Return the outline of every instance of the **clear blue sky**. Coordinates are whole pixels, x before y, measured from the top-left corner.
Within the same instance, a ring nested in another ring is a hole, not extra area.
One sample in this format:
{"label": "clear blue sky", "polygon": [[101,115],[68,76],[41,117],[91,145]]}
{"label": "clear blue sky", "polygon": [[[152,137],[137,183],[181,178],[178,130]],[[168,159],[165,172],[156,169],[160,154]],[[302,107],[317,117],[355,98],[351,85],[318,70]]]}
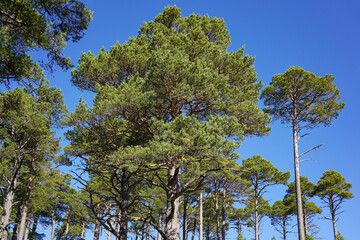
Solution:
{"label": "clear blue sky", "polygon": [[[308,177],[312,182],[316,183],[324,171],[333,169],[341,173],[353,186],[354,199],[344,203],[344,211],[338,222],[338,229],[346,239],[359,239],[359,231],[354,225],[359,221],[360,211],[358,199],[360,195],[360,161],[358,152],[360,131],[359,122],[359,91],[360,47],[360,2],[355,0],[341,1],[311,1],[307,0],[301,1],[278,0],[234,1],[227,0],[219,1],[212,0],[192,1],[145,1],[87,0],[86,5],[95,13],[85,36],[80,42],[68,44],[65,53],[76,64],[81,52],[92,51],[95,55],[103,45],[107,50],[118,41],[123,44],[130,36],[134,36],[144,21],[153,20],[155,16],[163,10],[164,6],[176,4],[181,10],[184,17],[192,13],[207,14],[212,17],[219,17],[225,20],[232,39],[230,50],[235,50],[245,45],[246,53],[256,57],[255,66],[259,77],[267,86],[274,74],[283,73],[289,66],[299,66],[318,75],[333,74],[336,78],[335,82],[341,91],[341,95],[346,107],[332,126],[315,129],[300,142],[300,152],[324,142],[324,146],[307,156],[314,160],[301,163],[301,175]],[[282,171],[293,171],[291,130],[278,122],[273,122],[270,137],[247,139],[239,150],[243,159],[259,153]],[[90,104],[93,96],[78,90],[70,84],[70,72],[58,70],[52,77],[48,76],[52,84],[62,89],[68,108],[72,111],[80,96],[84,97]],[[324,239],[332,239],[332,227],[330,221],[320,219],[315,221],[320,228],[318,236]],[[273,235],[281,239],[270,224],[270,220],[265,220],[260,238],[270,240]],[[267,196],[271,203],[283,197],[285,187],[270,188]],[[229,235],[227,239],[236,239],[236,235]],[[249,240],[252,236],[247,232],[245,236]],[[293,233],[289,239],[297,239]],[[324,215],[329,213],[324,209]]]}

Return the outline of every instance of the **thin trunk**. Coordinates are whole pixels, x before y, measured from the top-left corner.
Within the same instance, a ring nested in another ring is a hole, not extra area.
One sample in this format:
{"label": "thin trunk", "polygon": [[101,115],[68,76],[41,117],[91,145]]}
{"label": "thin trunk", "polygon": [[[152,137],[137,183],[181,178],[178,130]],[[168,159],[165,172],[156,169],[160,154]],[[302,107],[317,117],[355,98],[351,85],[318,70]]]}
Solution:
{"label": "thin trunk", "polygon": [[168,192],[167,197],[166,221],[165,226],[165,235],[167,240],[180,240],[180,196],[178,195],[180,191],[180,176],[179,178],[180,171],[179,167],[172,166],[168,171],[168,186],[171,190]]}
{"label": "thin trunk", "polygon": [[237,232],[239,236],[241,232],[241,227],[240,218],[238,218],[237,223]]}
{"label": "thin trunk", "polygon": [[[100,232],[100,223],[96,218],[95,222],[94,231],[94,235],[93,240],[99,240]],[[98,218],[100,215],[100,204],[98,203],[96,207],[97,213]]]}
{"label": "thin trunk", "polygon": [[210,240],[210,224],[209,220],[210,222],[209,218],[207,221],[205,234],[205,238],[206,240]]}
{"label": "thin trunk", "polygon": [[[304,224],[305,236],[309,234],[307,220],[307,213],[304,208],[303,218],[304,220]],[[304,207],[304,202],[303,205]]]}
{"label": "thin trunk", "polygon": [[127,167],[122,169],[121,188],[122,196],[123,198],[120,203],[120,217],[119,221],[120,225],[119,234],[119,240],[127,240],[128,230],[128,218],[129,198],[129,175]]}
{"label": "thin trunk", "polygon": [[184,196],[183,209],[183,240],[187,240],[188,238],[188,230],[187,213],[187,209],[188,201],[186,196]]}
{"label": "thin trunk", "polygon": [[29,219],[26,224],[25,235],[24,236],[24,240],[27,240],[29,235],[30,227],[30,223],[31,223],[30,219]]}
{"label": "thin trunk", "polygon": [[22,163],[22,159],[20,155],[16,158],[13,171],[9,185],[6,192],[5,199],[4,197],[3,201],[2,212],[3,210],[2,216],[0,222],[0,239],[8,239],[8,227],[11,213],[13,205],[13,201],[15,196],[15,190],[17,186],[17,184],[20,168]]}
{"label": "thin trunk", "polygon": [[219,208],[218,197],[218,193],[216,190],[215,195],[215,210],[216,226],[216,240],[220,240],[220,225]]}
{"label": "thin trunk", "polygon": [[148,222],[146,225],[146,240],[149,240],[150,238],[150,225]]}
{"label": "thin trunk", "polygon": [[[116,216],[116,213],[113,220],[110,220],[110,227],[113,228],[116,218],[115,220]],[[111,218],[111,207],[112,205],[110,201],[109,205],[109,209],[108,210],[109,214],[108,217]],[[113,232],[109,231],[108,232],[107,240],[111,240],[112,233]]]}
{"label": "thin trunk", "polygon": [[259,197],[255,196],[255,240],[259,240],[259,226],[258,211],[258,198]]}
{"label": "thin trunk", "polygon": [[82,239],[80,240],[84,240],[85,224],[85,222],[83,222],[82,225],[82,229],[80,238]]}
{"label": "thin trunk", "polygon": [[283,240],[286,240],[286,221],[287,220],[283,219]]}
{"label": "thin trunk", "polygon": [[[159,230],[162,230],[162,214],[160,211],[159,215],[158,226]],[[162,236],[159,231],[157,235],[157,240],[162,240]]]}
{"label": "thin trunk", "polygon": [[334,207],[333,205],[334,205],[332,201],[331,200],[330,211],[332,216],[333,232],[334,236],[334,240],[336,240],[337,236],[336,218]]}
{"label": "thin trunk", "polygon": [[201,191],[199,199],[199,219],[200,221],[199,226],[200,224],[199,229],[199,240],[203,240],[203,196]]}
{"label": "thin trunk", "polygon": [[51,240],[54,240],[55,233],[56,219],[57,203],[58,205],[58,198],[56,198],[56,201],[53,214],[52,215],[52,227],[51,236]]}
{"label": "thin trunk", "polygon": [[223,196],[222,211],[222,224],[221,228],[222,236],[222,240],[225,240],[226,232],[226,210],[225,203],[226,195],[226,191],[224,188],[223,192]]}
{"label": "thin trunk", "polygon": [[[305,240],[304,220],[303,215],[302,199],[301,188],[299,163],[298,146],[298,142],[297,131],[298,131],[297,127],[297,123],[295,120],[293,123],[293,140],[294,160],[295,181],[296,189],[296,193],[297,211],[298,231],[299,240]],[[294,116],[298,115],[297,114],[296,109],[296,105],[294,102]]]}
{"label": "thin trunk", "polygon": [[23,240],[25,232],[26,222],[28,211],[29,200],[30,198],[31,186],[32,178],[30,177],[28,181],[26,192],[23,203],[22,210],[20,225],[19,234],[18,236],[18,240]]}
{"label": "thin trunk", "polygon": [[33,215],[33,222],[32,229],[30,235],[31,240],[34,235],[35,235],[36,231],[39,218],[39,216],[37,215]]}
{"label": "thin trunk", "polygon": [[66,238],[69,232],[70,219],[71,209],[72,208],[70,208],[67,218],[66,225],[65,234],[65,238]]}
{"label": "thin trunk", "polygon": [[192,234],[192,238],[190,239],[194,240],[195,239],[195,235],[197,222],[196,216],[194,219],[194,222]]}
{"label": "thin trunk", "polygon": [[21,216],[21,209],[20,211],[21,206],[19,206],[17,210],[17,212],[15,222],[13,229],[13,233],[11,234],[13,234],[11,240],[17,240],[17,236],[19,231],[19,224]]}

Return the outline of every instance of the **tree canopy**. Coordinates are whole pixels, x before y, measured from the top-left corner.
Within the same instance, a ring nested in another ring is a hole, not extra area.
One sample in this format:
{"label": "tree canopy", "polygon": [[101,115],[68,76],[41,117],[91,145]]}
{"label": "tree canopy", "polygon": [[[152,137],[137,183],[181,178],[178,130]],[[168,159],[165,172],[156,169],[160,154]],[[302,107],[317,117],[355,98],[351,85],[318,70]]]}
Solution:
{"label": "tree canopy", "polygon": [[29,85],[29,83],[38,83],[43,77],[43,72],[38,63],[34,61],[30,55],[31,52],[42,50],[47,54],[48,62],[41,62],[42,66],[51,69],[55,64],[64,69],[68,69],[72,65],[69,58],[65,57],[62,52],[68,40],[76,42],[83,36],[83,32],[88,26],[92,13],[84,4],[76,0],[53,0],[49,1],[41,0],[26,0],[22,1],[12,0],[0,1],[0,83],[4,84],[8,87],[11,82],[14,81]]}

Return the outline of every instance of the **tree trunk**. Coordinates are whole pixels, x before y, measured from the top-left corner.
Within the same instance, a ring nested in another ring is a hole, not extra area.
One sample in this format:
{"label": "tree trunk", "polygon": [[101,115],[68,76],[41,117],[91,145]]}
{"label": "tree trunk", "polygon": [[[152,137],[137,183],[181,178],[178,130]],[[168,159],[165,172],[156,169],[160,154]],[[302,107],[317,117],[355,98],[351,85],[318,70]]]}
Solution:
{"label": "tree trunk", "polygon": [[82,225],[82,229],[80,239],[83,240],[84,240],[85,224],[85,222],[83,222]]}
{"label": "tree trunk", "polygon": [[[159,215],[158,226],[159,230],[162,230],[162,214],[160,211]],[[157,239],[158,240],[162,240],[162,236],[158,230]]]}
{"label": "tree trunk", "polygon": [[68,213],[66,224],[65,234],[64,232],[65,240],[67,236],[68,236],[69,230],[70,221],[71,207]]}
{"label": "tree trunk", "polygon": [[255,240],[259,240],[259,227],[258,212],[258,196],[255,196]]}
{"label": "tree trunk", "polygon": [[150,225],[148,222],[146,225],[146,240],[149,240],[150,238]]}
{"label": "tree trunk", "polygon": [[216,240],[220,240],[220,219],[219,208],[218,195],[218,191],[215,191],[215,210],[216,226]]}
{"label": "tree trunk", "polygon": [[167,194],[167,204],[166,215],[165,232],[166,240],[180,240],[180,196],[178,195],[180,191],[180,180],[179,176],[180,172],[180,168],[173,166],[168,170],[168,186],[171,190]]}
{"label": "tree trunk", "polygon": [[36,232],[38,222],[39,218],[39,216],[37,215],[33,215],[33,222],[32,229],[30,235],[31,239],[32,239]]}
{"label": "tree trunk", "polygon": [[15,222],[13,229],[13,233],[11,234],[13,234],[11,240],[17,240],[17,236],[19,231],[19,224],[21,216],[21,206],[19,206],[17,210],[17,212]]}
{"label": "tree trunk", "polygon": [[31,222],[30,219],[29,219],[26,224],[25,235],[24,236],[24,240],[27,240],[29,235],[30,225]]}
{"label": "tree trunk", "polygon": [[[303,212],[304,226],[305,236],[309,234],[307,220],[307,213],[305,209],[302,209],[305,211]],[[303,205],[304,207],[304,202]]]}
{"label": "tree trunk", "polygon": [[282,225],[283,231],[283,240],[286,240],[286,221],[287,220],[283,219],[283,227]]}
{"label": "tree trunk", "polygon": [[222,240],[225,240],[226,234],[226,208],[225,210],[226,206],[225,202],[226,196],[226,192],[225,187],[223,191],[223,195],[222,212],[222,223],[221,230],[222,236]]}
{"label": "tree trunk", "polygon": [[119,240],[127,240],[128,230],[128,218],[129,198],[129,176],[127,167],[122,169],[121,186],[121,192],[122,198],[120,204],[120,215],[119,228],[120,226],[119,233]]}
{"label": "tree trunk", "polygon": [[[96,218],[95,222],[94,231],[94,235],[93,240],[99,240],[100,234],[100,223]],[[99,202],[96,206],[96,212],[97,210],[96,214],[98,218],[100,215],[100,205]]]}
{"label": "tree trunk", "polygon": [[188,238],[188,230],[187,213],[187,209],[188,201],[187,196],[184,196],[183,205],[183,240],[187,240]]}
{"label": "tree trunk", "polygon": [[28,181],[26,192],[23,203],[22,210],[21,220],[20,224],[20,228],[18,238],[18,240],[23,240],[25,232],[26,219],[27,219],[28,206],[30,197],[31,188],[32,178],[30,177]]}
{"label": "tree trunk", "polygon": [[336,240],[337,236],[337,232],[336,221],[336,217],[334,207],[332,202],[331,201],[330,210],[332,216],[333,232],[334,236],[334,240]]}
{"label": "tree trunk", "polygon": [[193,227],[192,236],[191,240],[194,240],[195,239],[195,235],[197,222],[196,216],[194,219],[194,223]]}
{"label": "tree trunk", "polygon": [[[304,220],[303,215],[302,199],[301,188],[299,164],[298,146],[297,127],[297,123],[295,120],[293,123],[293,140],[294,160],[295,181],[296,189],[296,193],[297,211],[298,231],[299,240],[305,240]],[[294,104],[294,115],[296,116],[297,114],[295,102]]]}
{"label": "tree trunk", "polygon": [[56,219],[56,214],[57,206],[55,206],[54,213],[52,215],[52,219],[51,217],[52,223],[52,227],[51,236],[51,240],[54,240],[55,233]]}
{"label": "tree trunk", "polygon": [[203,196],[201,191],[199,199],[199,223],[200,221],[199,226],[199,240],[203,240]]}
{"label": "tree trunk", "polygon": [[210,224],[209,220],[210,222],[209,218],[207,221],[205,234],[205,238],[206,240],[210,240]]}
{"label": "tree trunk", "polygon": [[3,211],[2,216],[0,222],[0,240],[4,240],[8,239],[8,227],[11,213],[13,205],[13,202],[15,194],[15,190],[17,186],[17,184],[20,168],[21,168],[22,160],[21,156],[20,155],[16,158],[15,162],[14,167],[9,185],[5,194],[6,194],[4,200],[3,198],[3,202],[2,211]]}

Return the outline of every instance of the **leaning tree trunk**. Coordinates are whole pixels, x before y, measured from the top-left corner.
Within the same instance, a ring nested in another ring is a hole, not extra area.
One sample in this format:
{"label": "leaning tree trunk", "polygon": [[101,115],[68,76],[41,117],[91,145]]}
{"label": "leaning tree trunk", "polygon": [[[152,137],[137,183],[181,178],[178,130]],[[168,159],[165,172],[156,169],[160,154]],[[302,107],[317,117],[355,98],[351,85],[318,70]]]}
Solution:
{"label": "leaning tree trunk", "polygon": [[[98,219],[96,218],[95,222],[94,231],[94,235],[93,240],[99,240],[100,234],[100,223]],[[97,216],[98,218],[100,214],[99,215],[100,209],[100,204],[98,203],[96,207],[97,213],[96,212]]]}
{"label": "leaning tree trunk", "polygon": [[180,195],[179,197],[180,189],[180,168],[173,166],[168,170],[168,186],[170,190],[167,195],[167,206],[166,213],[165,232],[166,240],[180,240]]}
{"label": "leaning tree trunk", "polygon": [[[299,240],[305,240],[305,235],[304,224],[303,213],[302,200],[300,176],[299,164],[298,145],[298,140],[297,131],[298,131],[297,127],[297,123],[294,119],[292,126],[293,126],[293,141],[294,161],[295,180],[296,190],[297,214],[298,230],[298,232]],[[296,103],[294,103],[294,116],[296,117],[297,114]]]}
{"label": "leaning tree trunk", "polygon": [[195,235],[197,222],[197,218],[195,216],[194,221],[192,235],[192,236],[191,240],[195,240]]}
{"label": "leaning tree trunk", "polygon": [[199,226],[200,224],[199,229],[199,240],[203,240],[203,196],[201,191],[199,199]]}
{"label": "leaning tree trunk", "polygon": [[84,240],[84,238],[85,234],[84,236],[85,230],[85,222],[82,223],[82,228],[81,233],[80,240]]}
{"label": "leaning tree trunk", "polygon": [[38,222],[39,218],[39,216],[35,214],[33,214],[33,223],[30,235],[30,236],[32,240],[36,232]]}
{"label": "leaning tree trunk", "polygon": [[22,210],[20,225],[20,227],[18,237],[19,240],[23,240],[25,232],[26,222],[27,217],[28,213],[28,208],[30,196],[32,179],[31,176],[28,181],[26,192],[23,203]]}
{"label": "leaning tree trunk", "polygon": [[22,159],[20,155],[15,159],[14,169],[11,176],[10,183],[5,194],[5,197],[3,198],[2,215],[0,222],[0,240],[4,240],[8,239],[8,227],[11,213],[13,205],[13,201],[15,196],[15,190],[17,186],[17,183],[22,162]]}

